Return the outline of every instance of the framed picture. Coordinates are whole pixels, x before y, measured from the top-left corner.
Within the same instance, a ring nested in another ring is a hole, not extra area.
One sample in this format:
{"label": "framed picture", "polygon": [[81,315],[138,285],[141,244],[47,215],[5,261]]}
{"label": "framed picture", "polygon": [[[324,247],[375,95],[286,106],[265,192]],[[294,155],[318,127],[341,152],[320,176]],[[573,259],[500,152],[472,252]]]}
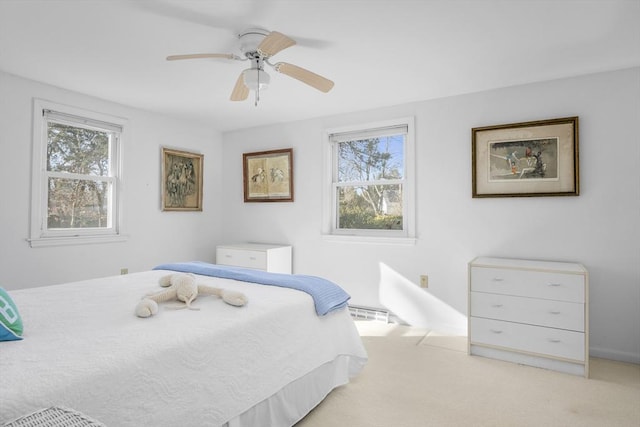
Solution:
{"label": "framed picture", "polygon": [[578,117],[563,118],[472,128],[472,198],[490,197],[572,196],[579,196]]}
{"label": "framed picture", "polygon": [[293,202],[293,166],[292,149],[280,149],[268,151],[248,153],[243,153],[243,164],[244,202]]}
{"label": "framed picture", "polygon": [[203,155],[189,152],[176,150],[162,147],[162,211],[202,211],[203,187]]}

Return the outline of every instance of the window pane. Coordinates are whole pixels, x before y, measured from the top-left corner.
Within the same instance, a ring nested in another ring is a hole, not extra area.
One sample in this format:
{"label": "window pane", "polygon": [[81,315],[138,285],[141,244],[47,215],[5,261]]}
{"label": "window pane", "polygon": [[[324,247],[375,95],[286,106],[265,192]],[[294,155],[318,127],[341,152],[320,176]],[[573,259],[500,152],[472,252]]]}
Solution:
{"label": "window pane", "polygon": [[389,185],[351,186],[337,187],[338,213],[337,229],[376,229],[403,230],[402,200],[403,196],[401,184]]}
{"label": "window pane", "polygon": [[86,175],[103,176],[109,176],[109,133],[95,130],[61,124],[49,121],[48,124],[47,171],[66,172]]}
{"label": "window pane", "polygon": [[108,213],[109,199],[109,183],[86,180],[78,180],[55,178],[49,178],[48,185],[48,213],[47,224],[49,229],[84,228],[106,228],[110,226]]}
{"label": "window pane", "polygon": [[404,143],[405,135],[393,135],[389,136],[359,140],[347,141],[338,143],[338,182],[370,181],[385,179],[404,179]]}

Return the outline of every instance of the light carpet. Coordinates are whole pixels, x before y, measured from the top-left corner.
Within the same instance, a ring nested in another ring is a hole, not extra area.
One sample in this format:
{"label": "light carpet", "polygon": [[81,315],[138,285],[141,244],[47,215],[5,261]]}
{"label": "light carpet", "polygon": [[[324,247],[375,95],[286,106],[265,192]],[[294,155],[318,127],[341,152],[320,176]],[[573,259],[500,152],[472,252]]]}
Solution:
{"label": "light carpet", "polygon": [[476,356],[467,355],[466,337],[445,336],[426,330],[376,322],[356,322],[369,356],[369,361],[362,373],[349,384],[335,390],[295,427],[330,427],[334,426],[369,427],[487,426],[598,426],[640,426],[640,365],[592,358],[590,379]]}

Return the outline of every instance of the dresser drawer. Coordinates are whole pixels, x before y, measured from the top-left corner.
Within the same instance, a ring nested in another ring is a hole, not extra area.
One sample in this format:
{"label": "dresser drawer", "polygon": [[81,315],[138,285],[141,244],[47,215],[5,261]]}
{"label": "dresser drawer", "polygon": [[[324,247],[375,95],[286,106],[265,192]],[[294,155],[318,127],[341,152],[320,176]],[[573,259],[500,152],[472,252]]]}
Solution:
{"label": "dresser drawer", "polygon": [[267,254],[263,251],[256,251],[241,249],[223,248],[219,247],[216,251],[216,264],[241,267],[265,270],[267,269]]}
{"label": "dresser drawer", "polygon": [[470,344],[481,344],[500,347],[508,349],[579,361],[585,361],[585,333],[529,325],[489,319],[470,317]]}
{"label": "dresser drawer", "polygon": [[471,291],[483,292],[564,301],[579,303],[585,303],[585,283],[583,275],[551,272],[479,267],[471,267]]}
{"label": "dresser drawer", "polygon": [[584,332],[585,322],[584,304],[561,301],[556,301],[478,292],[471,292],[470,312],[471,316],[551,327],[576,331]]}

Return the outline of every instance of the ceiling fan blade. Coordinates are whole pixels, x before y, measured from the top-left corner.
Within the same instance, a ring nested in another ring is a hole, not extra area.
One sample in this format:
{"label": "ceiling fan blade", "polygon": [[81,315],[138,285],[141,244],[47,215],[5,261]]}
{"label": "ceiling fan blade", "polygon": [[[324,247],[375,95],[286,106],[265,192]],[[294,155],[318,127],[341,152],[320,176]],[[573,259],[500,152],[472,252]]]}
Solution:
{"label": "ceiling fan blade", "polygon": [[230,54],[205,53],[204,53],[200,54],[193,54],[173,55],[167,56],[166,59],[170,61],[175,60],[193,59],[212,58],[238,59],[240,59],[236,55]]}
{"label": "ceiling fan blade", "polygon": [[296,41],[277,31],[271,31],[262,41],[259,45],[257,49],[259,54],[265,57],[270,57],[287,48],[292,46],[296,44]]}
{"label": "ceiling fan blade", "polygon": [[334,87],[334,82],[319,75],[298,66],[282,62],[278,62],[274,67],[276,71],[294,78],[323,92],[328,92]]}
{"label": "ceiling fan blade", "polygon": [[230,97],[230,101],[241,101],[246,100],[249,94],[249,88],[245,85],[244,80],[243,73],[240,73]]}

